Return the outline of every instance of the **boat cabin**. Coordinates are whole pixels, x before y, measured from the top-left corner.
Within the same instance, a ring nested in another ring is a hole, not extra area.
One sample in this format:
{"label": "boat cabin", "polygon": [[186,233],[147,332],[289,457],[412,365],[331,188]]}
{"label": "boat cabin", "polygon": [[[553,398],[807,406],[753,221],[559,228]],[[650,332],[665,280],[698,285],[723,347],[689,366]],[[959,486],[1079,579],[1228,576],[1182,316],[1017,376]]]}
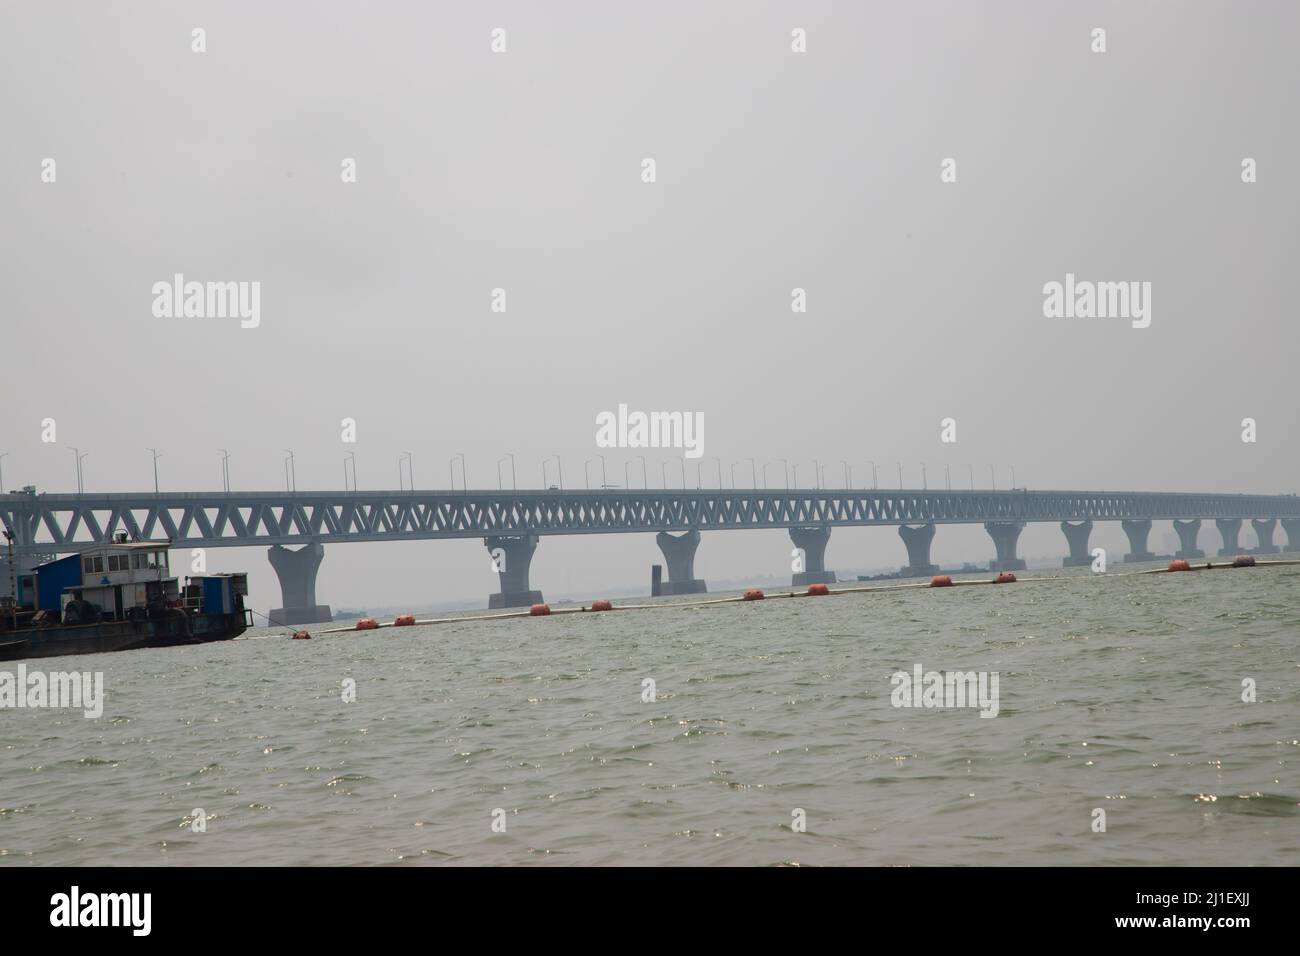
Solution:
{"label": "boat cabin", "polygon": [[97,606],[105,619],[126,620],[137,607],[142,611],[152,604],[172,604],[179,600],[180,590],[176,579],[170,575],[167,543],[118,541],[82,552],[80,581],[63,587],[60,611],[65,611],[70,600],[84,601]]}

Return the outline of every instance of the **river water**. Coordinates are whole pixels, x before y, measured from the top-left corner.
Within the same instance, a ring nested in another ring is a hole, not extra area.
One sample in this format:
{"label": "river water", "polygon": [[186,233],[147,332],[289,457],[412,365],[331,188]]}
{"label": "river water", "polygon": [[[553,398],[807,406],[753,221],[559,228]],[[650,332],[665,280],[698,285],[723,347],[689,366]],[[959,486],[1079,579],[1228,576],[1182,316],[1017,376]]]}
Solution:
{"label": "river water", "polygon": [[[1135,864],[1295,865],[1300,862],[1300,567],[1140,576],[1055,571],[1063,580],[1002,586],[907,590],[818,598],[433,625],[288,640],[283,631],[259,630],[225,644],[30,661],[28,669],[103,671],[105,712],[97,721],[70,710],[0,710],[0,864],[363,864],[882,864]],[[896,708],[892,673],[925,670],[998,673],[997,716],[981,717],[979,708]],[[1254,681],[1255,702],[1243,702],[1243,681]],[[347,680],[355,681],[355,701],[343,701]],[[193,831],[196,809],[207,829]]]}

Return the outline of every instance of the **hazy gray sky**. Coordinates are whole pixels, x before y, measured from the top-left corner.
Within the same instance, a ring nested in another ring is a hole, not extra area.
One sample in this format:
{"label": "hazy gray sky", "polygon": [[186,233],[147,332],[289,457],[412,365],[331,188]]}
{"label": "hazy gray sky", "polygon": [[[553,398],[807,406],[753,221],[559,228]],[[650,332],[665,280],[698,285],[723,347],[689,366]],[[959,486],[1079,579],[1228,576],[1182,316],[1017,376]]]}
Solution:
{"label": "hazy gray sky", "polygon": [[[361,488],[396,487],[398,454],[411,449],[419,487],[446,487],[450,456],[466,453],[471,485],[495,487],[498,456],[517,455],[520,487],[540,484],[542,458],[560,453],[567,486],[581,485],[583,460],[595,457],[595,414],[618,407],[703,412],[707,481],[741,457],[798,459],[804,485],[818,457],[835,485],[847,458],[861,484],[875,458],[882,486],[927,476],[987,486],[989,463],[1032,488],[1297,491],[1296,185],[1300,7],[1291,2],[1177,3],[221,3],[41,4],[0,2],[0,264],[4,485],[74,490],[73,444],[84,450],[88,491],[151,490],[153,445],[165,490],[219,488],[219,448],[229,448],[235,489],[283,487],[282,449],[294,449],[299,489],[340,487],[344,451],[355,448]],[[317,595],[333,605],[483,598],[497,587],[481,542],[328,546]],[[651,535],[544,538],[533,563],[533,586],[558,594],[645,580],[660,555]],[[1043,285],[1070,272],[1086,280],[1152,282],[1152,322],[1043,318]],[[151,287],[178,272],[190,279],[261,282],[261,322],[153,317]],[[789,572],[785,532],[706,534],[695,567],[706,579]],[[828,567],[904,564],[905,552],[893,528],[835,531]],[[264,549],[211,551],[210,567],[250,569],[257,608],[280,604]],[[939,562],[990,557],[988,535],[974,528],[940,528],[932,553]],[[1022,556],[1065,552],[1056,526],[1032,525],[1020,539]],[[1094,542],[1127,551],[1119,526],[1102,526]],[[957,444],[940,444],[940,419],[957,419]],[[356,446],[339,441],[342,418],[358,421]],[[614,483],[632,453],[607,453]],[[807,290],[807,314],[790,312],[794,287]],[[1258,420],[1258,443],[1240,441],[1246,416]],[[1242,158],[1256,159],[1258,182],[1242,183]],[[807,53],[791,52],[792,29],[807,30]],[[491,53],[491,30],[506,30],[507,53]],[[492,289],[507,290],[507,312],[490,311]],[[57,420],[57,442],[41,443],[43,418]],[[957,182],[939,181],[944,158],[956,159]],[[641,182],[643,158],[657,161],[657,182]],[[345,157],[356,158],[357,182],[340,181]],[[1106,29],[1106,53],[1091,52],[1094,27]],[[193,28],[206,29],[206,53],[191,51]],[[41,181],[46,157],[56,160],[56,182]]]}

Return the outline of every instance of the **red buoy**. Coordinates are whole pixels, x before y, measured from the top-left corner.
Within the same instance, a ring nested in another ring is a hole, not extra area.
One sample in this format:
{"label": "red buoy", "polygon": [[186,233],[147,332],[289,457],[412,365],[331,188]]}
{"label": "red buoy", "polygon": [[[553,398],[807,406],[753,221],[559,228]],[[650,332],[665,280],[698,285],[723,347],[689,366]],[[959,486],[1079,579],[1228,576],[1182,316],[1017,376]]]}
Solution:
{"label": "red buoy", "polygon": [[298,630],[293,633],[291,640],[310,640],[311,636],[307,630]]}
{"label": "red buoy", "polygon": [[1232,567],[1253,567],[1257,564],[1254,556],[1248,555],[1238,555],[1233,560]]}
{"label": "red buoy", "polygon": [[593,600],[590,609],[592,611],[608,611],[613,609],[612,603],[608,600],[604,599]]}
{"label": "red buoy", "polygon": [[531,606],[529,613],[532,616],[546,616],[551,614],[551,609],[547,603],[539,603]]}
{"label": "red buoy", "polygon": [[761,589],[752,588],[746,590],[743,594],[743,600],[746,601],[762,600],[766,597]]}
{"label": "red buoy", "polygon": [[999,573],[996,577],[994,583],[1000,584],[1011,583],[1016,583],[1017,579],[1014,573],[1004,571]]}
{"label": "red buoy", "polygon": [[1175,559],[1170,561],[1167,571],[1171,572],[1188,571],[1190,570],[1190,565],[1188,561],[1184,559]]}
{"label": "red buoy", "polygon": [[948,587],[953,586],[953,581],[949,575],[937,575],[931,578],[930,587]]}
{"label": "red buoy", "polygon": [[393,621],[394,626],[410,626],[416,624],[415,616],[411,614],[402,614],[395,617],[394,622]]}
{"label": "red buoy", "polygon": [[366,617],[360,619],[356,622],[355,629],[358,630],[364,630],[377,629],[379,626],[378,622],[372,618]]}
{"label": "red buoy", "polygon": [[824,596],[829,595],[829,587],[824,583],[814,583],[809,585],[806,593],[809,596]]}

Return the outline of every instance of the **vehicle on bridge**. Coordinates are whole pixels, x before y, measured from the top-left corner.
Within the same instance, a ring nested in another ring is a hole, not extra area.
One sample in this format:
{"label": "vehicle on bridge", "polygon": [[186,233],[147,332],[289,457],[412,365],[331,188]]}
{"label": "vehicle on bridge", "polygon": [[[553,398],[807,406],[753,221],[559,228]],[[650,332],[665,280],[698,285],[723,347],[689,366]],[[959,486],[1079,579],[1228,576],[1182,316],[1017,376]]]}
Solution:
{"label": "vehicle on bridge", "polygon": [[0,661],[202,643],[234,638],[251,625],[251,612],[243,607],[248,585],[246,573],[189,576],[183,590],[169,572],[168,543],[127,541],[123,534],[113,542],[42,564],[16,578],[16,595],[5,597],[0,608]]}

